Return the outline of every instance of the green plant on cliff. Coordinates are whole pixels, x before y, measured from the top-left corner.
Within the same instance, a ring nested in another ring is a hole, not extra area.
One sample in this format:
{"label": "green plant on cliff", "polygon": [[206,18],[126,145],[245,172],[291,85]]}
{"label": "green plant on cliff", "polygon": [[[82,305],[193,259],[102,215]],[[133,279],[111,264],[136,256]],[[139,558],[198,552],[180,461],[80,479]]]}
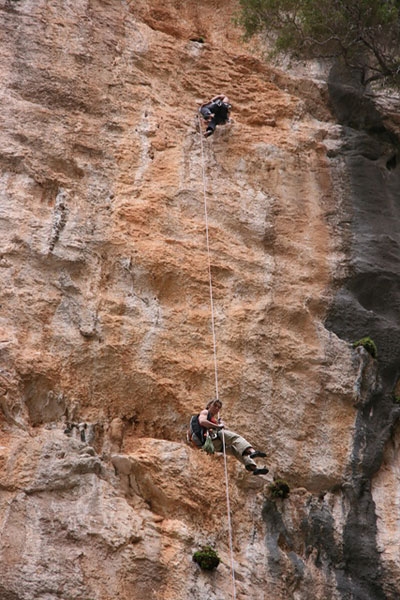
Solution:
{"label": "green plant on cliff", "polygon": [[210,546],[205,546],[200,550],[195,552],[192,557],[193,561],[199,565],[201,569],[206,570],[212,570],[218,566],[220,562],[220,559],[216,551]]}
{"label": "green plant on cliff", "polygon": [[269,485],[269,489],[270,493],[273,498],[277,498],[284,499],[288,497],[290,493],[290,489],[288,484],[283,480],[279,479],[275,479],[274,482]]}
{"label": "green plant on cliff", "polygon": [[240,14],[237,20],[244,28],[248,37],[263,32],[273,45],[276,52],[288,53],[297,57],[342,58],[348,66],[360,70],[362,83],[366,84],[374,80],[386,79],[388,83],[400,86],[400,0],[239,0]]}
{"label": "green plant on cliff", "polygon": [[372,339],[368,336],[365,337],[360,339],[352,344],[353,348],[356,348],[360,346],[364,347],[367,352],[374,358],[377,358],[377,349],[376,345]]}

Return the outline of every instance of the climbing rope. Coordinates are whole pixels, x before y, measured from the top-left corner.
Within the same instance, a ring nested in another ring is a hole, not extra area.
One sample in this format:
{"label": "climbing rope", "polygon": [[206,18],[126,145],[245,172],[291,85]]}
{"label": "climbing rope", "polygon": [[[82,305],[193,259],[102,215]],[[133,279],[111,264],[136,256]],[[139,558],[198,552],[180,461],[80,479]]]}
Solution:
{"label": "climbing rope", "polygon": [[215,397],[219,398],[217,353],[216,336],[215,327],[214,308],[212,283],[211,264],[208,220],[207,197],[206,181],[205,166],[204,145],[202,133],[200,115],[198,115],[199,127],[201,142],[202,168],[203,190],[206,239],[207,259],[208,265],[209,287],[211,318],[211,322],[213,345],[214,366],[215,382]]}
{"label": "climbing rope", "polygon": [[229,536],[230,557],[231,563],[232,590],[233,600],[236,600],[236,590],[235,571],[234,567],[233,546],[232,526],[231,521],[231,514],[230,503],[229,490],[228,477],[227,462],[225,440],[224,430],[222,429],[223,454],[224,460],[224,471],[225,483],[226,495],[227,513],[227,517]]}
{"label": "climbing rope", "polygon": [[[204,145],[201,124],[200,113],[198,115],[198,120],[201,143],[202,171],[205,221],[207,257],[208,266],[209,284],[211,322],[213,345],[215,384],[215,397],[219,399],[218,374],[217,350],[214,312],[213,289],[212,283],[211,262],[208,219],[207,194]],[[224,471],[226,495],[227,513],[227,519],[229,535],[229,540],[232,584],[232,594],[233,600],[236,600],[236,584],[234,564],[232,527],[229,491],[229,485],[227,463],[225,439],[224,430],[222,429],[223,456],[224,458]]]}

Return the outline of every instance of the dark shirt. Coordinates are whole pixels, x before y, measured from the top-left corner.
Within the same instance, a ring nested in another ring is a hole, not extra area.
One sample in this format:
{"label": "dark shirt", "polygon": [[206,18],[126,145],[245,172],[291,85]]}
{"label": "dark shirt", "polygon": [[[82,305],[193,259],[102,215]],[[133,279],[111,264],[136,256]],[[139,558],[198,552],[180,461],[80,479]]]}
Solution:
{"label": "dark shirt", "polygon": [[230,105],[221,101],[222,100],[218,100],[207,105],[207,107],[215,116],[215,120],[216,124],[220,124],[225,122],[228,120],[228,116],[230,107]]}

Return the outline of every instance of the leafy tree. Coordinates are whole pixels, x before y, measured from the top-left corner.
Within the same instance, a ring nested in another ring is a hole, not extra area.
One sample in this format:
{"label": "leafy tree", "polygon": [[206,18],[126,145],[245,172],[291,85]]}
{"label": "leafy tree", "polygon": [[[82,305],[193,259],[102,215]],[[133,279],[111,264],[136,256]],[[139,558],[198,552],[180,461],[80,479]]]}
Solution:
{"label": "leafy tree", "polygon": [[378,79],[386,79],[388,83],[400,86],[400,0],[239,0],[241,11],[239,22],[244,26],[247,36],[262,32],[272,41],[277,52],[288,52],[297,57],[343,58],[348,66],[360,70],[363,85]]}

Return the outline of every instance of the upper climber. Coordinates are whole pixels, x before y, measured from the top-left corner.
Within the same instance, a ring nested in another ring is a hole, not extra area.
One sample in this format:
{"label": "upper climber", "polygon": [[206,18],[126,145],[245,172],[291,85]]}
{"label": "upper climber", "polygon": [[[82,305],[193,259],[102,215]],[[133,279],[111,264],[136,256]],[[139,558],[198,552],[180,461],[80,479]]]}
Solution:
{"label": "upper climber", "polygon": [[207,127],[204,135],[207,137],[213,134],[217,125],[229,122],[229,112],[231,108],[231,105],[227,96],[223,94],[219,94],[211,99],[210,101],[201,105],[199,111],[207,123]]}
{"label": "upper climber", "polygon": [[[225,429],[224,423],[216,417],[222,407],[222,402],[218,399],[212,399],[207,405],[197,416],[192,418],[190,432],[190,438],[197,446],[201,447],[204,443],[204,434],[209,435],[212,441],[214,448],[217,452],[223,451],[223,441],[222,436],[224,437],[226,452],[236,457],[245,467],[249,471],[256,475],[264,474],[268,473],[268,467],[258,468],[254,458],[267,456],[264,452],[255,450],[243,437],[232,431]],[[224,430],[222,435],[222,429]]]}

